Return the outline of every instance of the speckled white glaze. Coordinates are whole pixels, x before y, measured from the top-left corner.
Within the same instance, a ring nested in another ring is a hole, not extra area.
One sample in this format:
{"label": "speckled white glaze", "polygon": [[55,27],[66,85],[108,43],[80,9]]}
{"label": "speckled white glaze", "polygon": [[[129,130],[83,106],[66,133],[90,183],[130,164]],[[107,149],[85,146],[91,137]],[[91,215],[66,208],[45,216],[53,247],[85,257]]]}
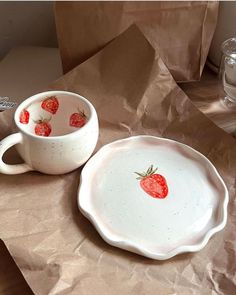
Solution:
{"label": "speckled white glaze", "polygon": [[[205,246],[212,235],[225,227],[227,215],[228,191],[222,179],[213,165],[206,157],[190,147],[172,140],[148,136],[136,136],[114,142],[103,147],[88,161],[82,171],[81,180],[78,195],[78,204],[81,211],[95,226],[102,237],[110,244],[151,258],[163,260],[184,252],[196,252]],[[151,165],[158,166],[158,172],[165,177],[169,188],[168,196],[163,199],[155,199],[142,190],[134,172],[136,171],[143,172]]]}
{"label": "speckled white glaze", "polygon": [[[77,94],[64,91],[49,91],[37,94],[27,99],[20,104],[15,112],[14,119],[18,133],[12,134],[0,142],[0,159],[8,148],[15,144],[18,151],[25,163],[17,165],[7,165],[1,159],[0,164],[0,173],[13,174],[23,173],[32,170],[36,170],[43,173],[50,174],[63,174],[71,171],[79,167],[86,162],[93,152],[97,143],[98,135],[98,120],[96,110],[88,100]],[[49,137],[37,136],[34,131],[35,123],[33,122],[41,117],[45,118],[50,117],[50,123],[52,127],[52,131]],[[52,96],[56,96],[60,102],[60,106],[56,115],[51,114],[43,110],[40,106],[43,99]],[[69,122],[70,115],[74,112],[77,112],[78,108],[85,112],[87,119],[86,123],[82,128],[70,127]],[[25,109],[30,110],[30,120],[29,124],[23,124],[19,122],[20,112]]]}

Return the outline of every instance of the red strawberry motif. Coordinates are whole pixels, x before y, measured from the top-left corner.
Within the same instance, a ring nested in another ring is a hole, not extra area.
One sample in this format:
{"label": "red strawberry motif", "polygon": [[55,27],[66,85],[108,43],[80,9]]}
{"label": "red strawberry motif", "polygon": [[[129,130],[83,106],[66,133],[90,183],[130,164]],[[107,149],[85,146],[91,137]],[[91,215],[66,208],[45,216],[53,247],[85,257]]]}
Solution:
{"label": "red strawberry motif", "polygon": [[19,118],[20,122],[20,123],[24,124],[28,124],[29,122],[30,113],[25,109],[23,109],[20,114],[20,120]]}
{"label": "red strawberry motif", "polygon": [[56,113],[59,107],[59,103],[57,98],[56,96],[52,96],[50,97],[49,97],[42,101],[41,106],[44,110],[49,112],[53,114],[57,114]]}
{"label": "red strawberry motif", "polygon": [[50,134],[52,129],[50,123],[48,122],[52,119],[50,118],[48,119],[42,119],[35,121],[36,125],[34,130],[36,135],[48,137]]}
{"label": "red strawberry motif", "polygon": [[86,116],[83,110],[82,112],[79,110],[78,109],[78,113],[73,113],[70,117],[69,124],[70,126],[80,128],[84,126],[86,122],[87,117]]}
{"label": "red strawberry motif", "polygon": [[139,173],[135,172],[135,173],[140,176],[136,179],[139,179],[141,188],[148,194],[153,197],[162,199],[166,197],[168,193],[168,188],[166,180],[163,176],[159,174],[154,174],[157,170],[157,168],[153,170],[153,165],[151,165],[146,172],[142,173]]}

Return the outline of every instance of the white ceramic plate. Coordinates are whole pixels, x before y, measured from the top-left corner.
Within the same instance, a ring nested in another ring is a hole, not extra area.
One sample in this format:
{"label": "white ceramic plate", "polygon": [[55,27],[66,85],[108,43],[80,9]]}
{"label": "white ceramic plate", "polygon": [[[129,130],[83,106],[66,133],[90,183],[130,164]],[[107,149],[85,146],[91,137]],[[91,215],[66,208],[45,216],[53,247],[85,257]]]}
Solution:
{"label": "white ceramic plate", "polygon": [[[104,240],[110,244],[151,258],[163,260],[184,252],[194,252],[203,248],[207,243],[213,234],[221,230],[225,226],[227,217],[228,192],[224,182],[211,162],[204,156],[190,147],[172,140],[148,136],[137,136],[113,142],[101,148],[87,163],[83,169],[78,194],[78,203],[81,211],[94,225]],[[143,172],[148,172],[145,176]],[[157,166],[158,170],[154,171]]]}

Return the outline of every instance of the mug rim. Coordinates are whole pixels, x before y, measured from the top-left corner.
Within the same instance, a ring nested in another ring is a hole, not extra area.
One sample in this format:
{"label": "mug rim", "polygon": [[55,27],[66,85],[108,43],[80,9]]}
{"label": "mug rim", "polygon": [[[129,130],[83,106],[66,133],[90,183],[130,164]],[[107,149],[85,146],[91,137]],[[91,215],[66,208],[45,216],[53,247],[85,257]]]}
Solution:
{"label": "mug rim", "polygon": [[[48,91],[40,92],[33,95],[22,101],[17,108],[14,115],[14,121],[17,127],[22,133],[39,140],[51,140],[62,139],[68,137],[76,136],[79,133],[81,133],[88,129],[94,116],[98,117],[95,108],[89,100],[79,94],[73,92],[58,90],[50,90]],[[65,94],[74,96],[83,101],[88,107],[90,111],[90,115],[88,120],[86,124],[82,128],[63,135],[45,137],[36,135],[22,128],[18,121],[20,111],[29,103],[35,101],[37,101],[40,96],[43,95],[47,96],[50,95],[59,95],[61,94]]]}

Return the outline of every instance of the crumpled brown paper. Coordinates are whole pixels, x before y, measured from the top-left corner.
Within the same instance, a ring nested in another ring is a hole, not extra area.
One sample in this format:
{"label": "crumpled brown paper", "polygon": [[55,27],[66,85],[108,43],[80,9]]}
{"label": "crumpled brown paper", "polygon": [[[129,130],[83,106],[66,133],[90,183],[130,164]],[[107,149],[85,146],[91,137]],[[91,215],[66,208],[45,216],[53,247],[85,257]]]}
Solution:
{"label": "crumpled brown paper", "polygon": [[[35,294],[74,294],[78,295],[101,294],[105,295],[120,294],[235,294],[236,288],[235,265],[236,253],[235,239],[236,235],[236,185],[235,181],[236,171],[236,141],[204,116],[191,102],[175,82],[157,53],[134,25],[133,26],[97,54],[52,84],[50,89],[61,89],[77,92],[88,98],[94,105],[98,113],[100,124],[100,136],[97,148],[113,140],[139,134],[147,134],[171,138],[191,146],[205,155],[213,162],[227,185],[230,195],[228,222],[226,228],[214,236],[203,250],[196,253],[180,255],[166,261],[155,261],[111,246],[104,242],[91,224],[77,209],[77,189],[81,169],[66,175],[50,176],[34,172],[14,176],[0,175],[1,202],[0,227],[1,236]],[[1,138],[8,134],[1,130]]]}
{"label": "crumpled brown paper", "polygon": [[206,59],[217,21],[218,9],[218,2],[214,1],[131,1],[118,1],[74,2],[67,1],[63,2],[56,2],[55,7],[55,17],[57,29],[57,33],[64,72],[67,72],[97,52],[115,37],[126,29],[133,23],[137,24],[154,48],[158,50],[164,62],[176,81],[183,81],[198,80],[201,75]]}

